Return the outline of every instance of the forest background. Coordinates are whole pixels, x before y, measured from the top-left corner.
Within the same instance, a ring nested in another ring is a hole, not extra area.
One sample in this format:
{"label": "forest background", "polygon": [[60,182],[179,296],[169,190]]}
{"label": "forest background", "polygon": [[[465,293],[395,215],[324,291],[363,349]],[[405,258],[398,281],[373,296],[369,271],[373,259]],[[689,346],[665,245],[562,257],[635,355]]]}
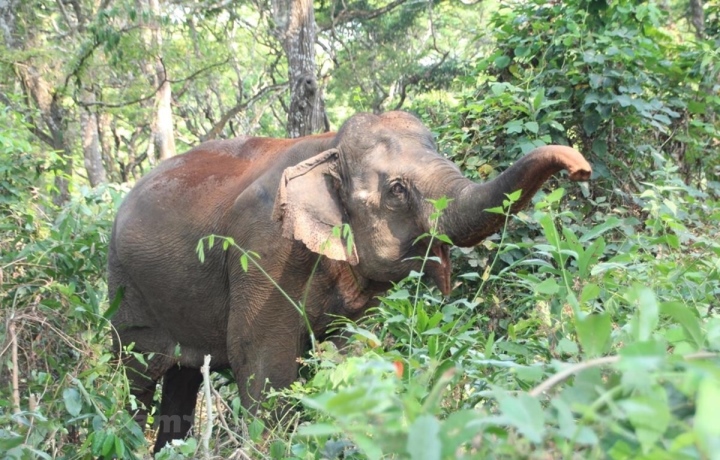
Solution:
{"label": "forest background", "polygon": [[[553,1],[271,0],[0,0],[0,455],[4,458],[147,458],[146,437],[124,409],[131,403],[124,373],[110,353],[112,307],[106,296],[106,248],[115,210],[132,183],[162,160],[206,140],[240,135],[295,136],[335,128],[356,111],[409,110],[421,117],[436,136],[440,150],[474,180],[487,180],[539,144],[560,143],[576,146],[594,165],[593,181],[576,185],[554,180],[501,232],[473,250],[453,249],[455,290],[447,300],[415,275],[397,286],[362,323],[342,325],[353,333],[353,352],[343,356],[324,343],[304,359],[303,378],[290,389],[273,392],[259,417],[243,417],[234,381],[222,373],[205,382],[193,437],[165,449],[157,458],[515,458],[720,459],[720,316],[720,202],[720,56],[720,3],[697,0],[667,0],[655,2],[584,0]],[[273,427],[264,417],[281,398],[301,408]]]}

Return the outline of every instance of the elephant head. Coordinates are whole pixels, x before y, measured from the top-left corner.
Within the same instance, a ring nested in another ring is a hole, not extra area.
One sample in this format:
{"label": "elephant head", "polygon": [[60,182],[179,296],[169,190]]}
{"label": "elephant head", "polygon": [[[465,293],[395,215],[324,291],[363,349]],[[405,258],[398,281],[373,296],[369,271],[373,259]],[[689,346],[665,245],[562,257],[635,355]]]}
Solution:
{"label": "elephant head", "polygon": [[[421,267],[422,259],[429,251],[435,260],[429,261],[424,269],[445,295],[450,292],[450,271],[449,246],[441,241],[434,241],[429,249],[429,238],[417,240],[431,229],[434,207],[428,200],[446,197],[452,200],[438,222],[440,233],[446,234],[457,246],[472,247],[500,229],[505,217],[484,210],[502,205],[505,195],[520,189],[521,197],[511,211],[516,211],[525,205],[550,176],[563,169],[568,169],[570,180],[588,180],[591,174],[591,166],[576,150],[563,146],[545,146],[532,151],[496,178],[479,185],[466,178],[454,164],[437,153],[431,133],[416,117],[404,112],[390,112],[382,115],[358,114],[349,119],[338,132],[332,148],[284,171],[275,205],[275,217],[283,220],[283,236],[302,241],[309,249],[333,259],[347,261],[359,275],[374,281],[398,281]],[[352,239],[338,229],[346,223],[352,230]]]}

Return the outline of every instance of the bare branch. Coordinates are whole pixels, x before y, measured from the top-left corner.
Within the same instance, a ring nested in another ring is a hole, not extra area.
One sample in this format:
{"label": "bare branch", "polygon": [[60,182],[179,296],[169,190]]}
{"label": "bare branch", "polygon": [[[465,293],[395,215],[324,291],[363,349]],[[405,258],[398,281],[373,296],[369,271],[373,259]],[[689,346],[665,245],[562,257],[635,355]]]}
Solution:
{"label": "bare branch", "polygon": [[263,88],[251,98],[244,102],[236,105],[223,115],[219,121],[212,127],[208,133],[201,138],[202,142],[216,138],[228,122],[231,119],[240,112],[269,92],[274,91],[286,90],[286,84],[280,84],[278,85],[272,85]]}
{"label": "bare branch", "polygon": [[369,19],[373,19],[386,13],[409,1],[407,0],[396,0],[383,7],[371,11],[351,10],[344,9],[336,16],[332,17],[331,24],[319,27],[319,32],[325,32],[333,29],[338,25],[357,19],[361,19],[365,20]]}
{"label": "bare branch", "polygon": [[[224,60],[224,61],[210,65],[195,72],[186,77],[179,79],[163,79],[158,85],[152,93],[132,100],[120,103],[108,103],[100,101],[85,102],[76,100],[75,103],[82,107],[101,106],[99,107],[116,108],[123,107],[139,103],[153,98],[162,87],[165,82],[174,83],[179,83],[191,80],[193,79],[202,73],[223,65],[228,62],[229,58]],[[176,92],[176,97],[179,96]]]}

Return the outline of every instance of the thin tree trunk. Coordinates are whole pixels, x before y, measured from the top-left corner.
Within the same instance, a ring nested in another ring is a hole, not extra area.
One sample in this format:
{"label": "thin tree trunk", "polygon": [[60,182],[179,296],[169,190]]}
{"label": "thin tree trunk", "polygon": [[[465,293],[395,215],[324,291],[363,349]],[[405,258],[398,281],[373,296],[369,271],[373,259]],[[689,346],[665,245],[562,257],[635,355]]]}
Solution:
{"label": "thin tree trunk", "polygon": [[318,132],[329,130],[325,109],[316,75],[315,50],[316,27],[312,0],[273,0],[272,5],[274,18],[277,26],[276,34],[282,45],[288,60],[289,76],[289,81],[291,92],[291,100],[289,108],[287,129],[289,137],[298,137]]}
{"label": "thin tree trunk", "polygon": [[162,46],[162,32],[158,20],[161,13],[160,0],[138,0],[141,8],[149,12],[151,17],[146,26],[146,31],[143,35],[147,46],[154,51],[154,57],[152,61],[146,61],[145,70],[151,84],[157,89],[151,126],[151,139],[148,146],[147,156],[151,164],[158,160],[162,160],[175,155],[176,151],[174,136],[174,128],[172,114],[172,90],[162,58],[161,52]]}
{"label": "thin tree trunk", "polygon": [[696,38],[700,40],[704,38],[705,23],[703,5],[701,0],[689,0],[690,20],[695,30],[695,34]]}
{"label": "thin tree trunk", "polygon": [[[107,177],[103,162],[99,137],[98,122],[97,114],[86,108],[81,110],[80,119],[82,134],[82,144],[84,160],[84,165],[87,172],[89,182],[92,187],[107,182]],[[90,92],[86,92],[85,97],[85,102],[94,102],[94,94]]]}

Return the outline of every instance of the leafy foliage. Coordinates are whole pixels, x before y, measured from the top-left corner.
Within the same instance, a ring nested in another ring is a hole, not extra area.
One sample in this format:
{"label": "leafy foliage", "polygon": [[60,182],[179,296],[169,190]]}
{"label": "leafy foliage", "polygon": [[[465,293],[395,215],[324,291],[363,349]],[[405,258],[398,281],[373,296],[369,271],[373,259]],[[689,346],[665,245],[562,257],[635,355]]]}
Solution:
{"label": "leafy foliage", "polygon": [[[338,67],[326,89],[338,119],[357,108],[386,108],[401,101],[397,88],[415,78],[408,102],[436,131],[439,146],[469,177],[487,179],[536,146],[551,143],[572,143],[590,158],[596,174],[591,183],[558,188],[553,182],[521,214],[506,217],[506,228],[475,249],[453,251],[456,273],[453,295],[446,300],[417,273],[397,285],[361,323],[337,325],[351,337],[348,349],[340,353],[332,342],[317,343],[303,360],[302,378],[287,390],[272,390],[256,418],[241,409],[237,386],[227,374],[212,377],[213,407],[200,405],[195,421],[205,429],[208,410],[216,413],[212,445],[218,457],[285,458],[716,458],[720,445],[716,408],[720,403],[720,318],[717,313],[720,288],[718,113],[717,7],[706,7],[706,40],[692,38],[672,12],[683,6],[673,1],[670,9],[652,2],[578,0],[563,2],[505,2],[485,10],[447,4],[406,4],[378,23],[362,15],[381,6],[375,2],[351,2],[358,19],[332,31],[333,3],[321,3],[315,10]],[[12,110],[23,102],[4,95],[0,118],[0,299],[3,322],[0,326],[0,451],[9,458],[136,458],[147,454],[145,436],[128,414],[134,405],[123,370],[111,355],[113,299],[106,299],[105,254],[115,209],[127,188],[110,185],[90,190],[75,177],[72,200],[59,209],[48,199],[55,175],[62,174],[67,158],[39,146],[27,126],[38,113]],[[277,64],[271,42],[259,39],[271,29],[267,17],[251,4],[235,2],[225,10],[175,2],[176,13],[159,20],[178,41],[167,41],[162,50],[171,75],[199,75],[191,82],[178,83],[179,137],[193,145],[232,104],[244,104],[284,68]],[[69,84],[60,95],[63,109],[77,111],[79,89],[92,87],[113,118],[115,181],[143,172],[147,106],[122,103],[146,95],[147,84],[124,76],[133,74],[154,51],[141,38],[139,24],[151,19],[126,2],[116,2],[76,32],[59,23],[71,56],[64,62],[52,58],[58,47],[42,52],[3,48],[3,76],[13,74],[4,62],[27,62],[46,69],[45,79]],[[223,134],[252,130],[278,136],[278,103],[268,91]],[[49,31],[56,16],[48,1],[32,11],[23,8],[23,27]],[[163,449],[157,459],[195,458],[203,448],[197,435]],[[269,421],[282,401],[298,408],[276,425]],[[246,271],[262,268],[262,260],[249,251],[238,261]],[[246,53],[229,53],[227,37],[255,46]],[[199,255],[217,240],[210,235],[198,243]],[[466,25],[477,19],[474,35]],[[512,194],[501,213],[519,196]],[[431,13],[435,29],[424,23]],[[225,250],[235,242],[222,239]]]}

